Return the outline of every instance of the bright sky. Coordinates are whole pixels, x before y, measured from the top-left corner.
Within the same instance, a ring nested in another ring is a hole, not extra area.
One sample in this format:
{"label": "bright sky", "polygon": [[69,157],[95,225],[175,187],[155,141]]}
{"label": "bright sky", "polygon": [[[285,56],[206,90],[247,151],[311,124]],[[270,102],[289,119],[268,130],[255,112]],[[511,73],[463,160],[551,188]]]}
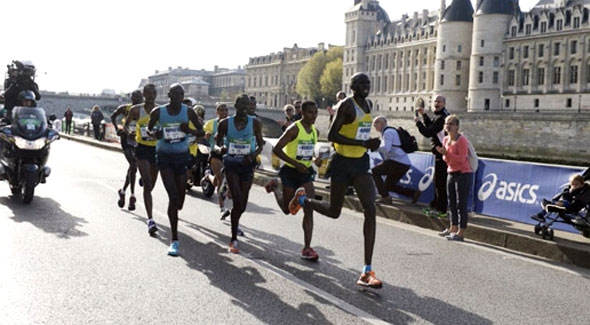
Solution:
{"label": "bright sky", "polygon": [[[141,80],[156,71],[178,66],[211,70],[216,66],[234,68],[247,64],[248,58],[280,51],[297,43],[299,47],[313,47],[320,43],[343,45],[345,36],[344,13],[353,6],[354,0],[176,0],[172,1],[150,0],[137,1],[133,0],[28,0],[24,5],[22,1],[3,1],[0,28],[3,32],[0,54],[0,71],[6,72],[5,65],[15,59],[32,61],[37,68],[37,82],[42,90],[67,91],[74,93],[100,93],[104,88],[127,92],[136,88]],[[421,12],[423,8],[437,9],[441,2],[437,0],[381,0],[380,4],[388,13],[391,19],[395,20],[405,13]],[[520,0],[522,10],[528,11],[539,0]]]}

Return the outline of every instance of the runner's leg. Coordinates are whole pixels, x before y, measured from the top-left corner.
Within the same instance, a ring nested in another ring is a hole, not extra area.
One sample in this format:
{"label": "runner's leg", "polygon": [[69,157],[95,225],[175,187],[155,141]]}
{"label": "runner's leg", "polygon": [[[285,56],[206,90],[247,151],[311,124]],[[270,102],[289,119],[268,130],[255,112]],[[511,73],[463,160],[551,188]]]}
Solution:
{"label": "runner's leg", "polygon": [[[178,187],[176,182],[177,178],[174,173],[174,169],[170,168],[165,168],[160,170],[162,180],[165,188],[168,195],[169,201],[167,212],[170,223],[171,232],[172,236],[172,241],[178,241],[177,225],[178,227],[178,213],[180,201],[180,195],[178,192]],[[180,191],[184,193],[184,188]]]}
{"label": "runner's leg", "polygon": [[231,210],[231,241],[237,240],[237,235],[238,231],[239,221],[241,215],[245,209],[243,205],[243,197],[241,191],[240,177],[237,173],[230,171],[226,169],[225,173],[229,190],[233,198],[233,206]]}
{"label": "runner's leg", "polygon": [[[302,223],[302,227],[304,232],[304,249],[310,248],[312,238],[313,226],[313,208],[308,203],[303,207],[304,215]],[[308,182],[302,185],[306,191],[306,195],[310,197],[315,197],[315,193],[314,189],[313,182]],[[294,193],[294,189],[290,196],[293,197]]]}
{"label": "runner's leg", "polygon": [[375,189],[372,177],[368,174],[354,177],[353,183],[359,199],[363,208],[365,217],[363,229],[364,237],[365,265],[371,265],[372,258],[375,239],[376,227]]}
{"label": "runner's leg", "polygon": [[313,199],[309,199],[309,195],[305,200],[305,206],[310,205],[313,210],[321,214],[334,219],[339,218],[344,203],[345,195],[349,184],[341,183],[337,183],[331,182],[330,187],[330,201],[329,203]]}

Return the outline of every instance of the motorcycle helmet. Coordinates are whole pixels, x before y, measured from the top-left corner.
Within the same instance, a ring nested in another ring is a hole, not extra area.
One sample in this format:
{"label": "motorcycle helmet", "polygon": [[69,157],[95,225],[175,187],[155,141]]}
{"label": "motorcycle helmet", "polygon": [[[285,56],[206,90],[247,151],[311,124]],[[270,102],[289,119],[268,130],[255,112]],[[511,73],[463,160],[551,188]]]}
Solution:
{"label": "motorcycle helmet", "polygon": [[[34,107],[36,103],[35,100],[36,97],[34,92],[30,90],[24,90],[19,93],[18,99],[22,106],[25,106]],[[27,101],[31,101],[28,104]]]}
{"label": "motorcycle helmet", "polygon": [[205,117],[205,107],[201,105],[197,105],[193,108],[196,114],[202,119],[206,118]]}

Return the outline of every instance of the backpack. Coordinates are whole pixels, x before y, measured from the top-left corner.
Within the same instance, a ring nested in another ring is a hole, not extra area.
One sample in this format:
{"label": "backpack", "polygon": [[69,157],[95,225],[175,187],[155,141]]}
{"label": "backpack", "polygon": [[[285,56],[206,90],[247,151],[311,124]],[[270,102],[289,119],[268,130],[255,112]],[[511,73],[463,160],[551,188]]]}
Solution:
{"label": "backpack", "polygon": [[412,153],[418,150],[418,145],[415,137],[409,134],[406,130],[401,127],[397,127],[399,128],[394,128],[398,133],[401,145],[399,147],[407,153]]}
{"label": "backpack", "polygon": [[469,162],[470,167],[473,173],[477,172],[478,166],[478,157],[476,152],[473,146],[466,136],[465,138],[467,140],[468,146],[468,153],[467,157]]}

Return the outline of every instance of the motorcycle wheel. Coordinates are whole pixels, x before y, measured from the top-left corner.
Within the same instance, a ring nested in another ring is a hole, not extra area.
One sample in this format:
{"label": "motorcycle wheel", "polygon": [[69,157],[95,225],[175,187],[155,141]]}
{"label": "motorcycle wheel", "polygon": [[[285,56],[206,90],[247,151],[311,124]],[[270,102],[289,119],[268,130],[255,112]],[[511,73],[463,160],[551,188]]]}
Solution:
{"label": "motorcycle wheel", "polygon": [[30,204],[33,199],[34,195],[35,185],[35,179],[33,174],[27,173],[25,181],[24,190],[23,203],[28,204]]}
{"label": "motorcycle wheel", "polygon": [[204,181],[203,183],[202,181],[201,187],[204,195],[209,198],[210,197],[214,194],[215,188],[213,184],[209,181]]}

